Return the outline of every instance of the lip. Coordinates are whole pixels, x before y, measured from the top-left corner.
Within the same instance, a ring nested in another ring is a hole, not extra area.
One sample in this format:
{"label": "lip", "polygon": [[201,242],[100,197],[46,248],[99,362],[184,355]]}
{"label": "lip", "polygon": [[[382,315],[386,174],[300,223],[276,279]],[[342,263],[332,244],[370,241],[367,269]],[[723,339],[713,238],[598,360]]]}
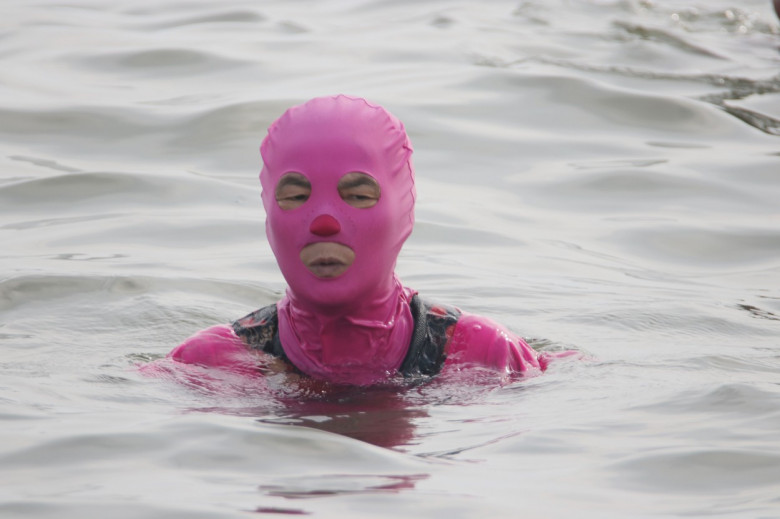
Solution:
{"label": "lip", "polygon": [[355,257],[354,251],[348,246],[334,242],[318,242],[307,245],[301,250],[300,259],[309,271],[317,277],[323,279],[336,278],[344,274],[354,261]]}

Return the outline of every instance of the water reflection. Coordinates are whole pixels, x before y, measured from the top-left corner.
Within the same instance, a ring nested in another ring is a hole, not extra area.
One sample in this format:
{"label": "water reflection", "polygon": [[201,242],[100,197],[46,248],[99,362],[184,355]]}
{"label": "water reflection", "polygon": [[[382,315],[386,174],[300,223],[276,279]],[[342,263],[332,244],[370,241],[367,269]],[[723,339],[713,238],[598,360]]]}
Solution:
{"label": "water reflection", "polygon": [[[449,370],[432,379],[406,379],[399,377],[371,387],[337,385],[284,372],[275,374],[237,373],[176,363],[165,358],[141,366],[141,372],[148,376],[165,379],[193,390],[196,398],[203,397],[213,405],[187,407],[188,412],[215,413],[253,418],[262,423],[314,429],[350,438],[378,447],[403,451],[421,442],[424,435],[418,432],[418,425],[431,418],[430,411],[441,406],[467,407],[480,405],[492,393],[504,387],[515,387],[514,382],[522,383],[522,375],[509,376],[486,369]],[[452,454],[446,450],[432,455],[438,457]]]}
{"label": "water reflection", "polygon": [[260,418],[261,422],[303,426],[341,435],[381,447],[390,448],[399,447],[413,443],[415,436],[415,422],[428,416],[426,410],[410,403],[405,396],[405,391],[396,387],[361,388],[330,386],[323,384],[308,384],[318,386],[313,392],[310,387],[293,392],[280,398],[285,405],[285,410],[273,417]]}
{"label": "water reflection", "polygon": [[265,376],[254,374],[240,374],[209,370],[196,366],[180,366],[161,360],[144,366],[144,374],[165,378],[187,386],[211,400],[218,397],[224,404],[201,407],[190,407],[189,412],[216,413],[256,418],[261,423],[305,427],[340,435],[383,448],[395,448],[413,444],[415,437],[416,422],[429,416],[423,404],[411,401],[407,394],[415,385],[401,380],[374,387],[340,386],[287,374]]}
{"label": "water reflection", "polygon": [[390,493],[392,494],[414,488],[417,482],[427,478],[428,474],[396,475],[372,475],[361,474],[357,475],[346,475],[319,477],[296,477],[279,480],[278,484],[259,486],[260,490],[270,496],[296,499],[334,495],[357,494]]}

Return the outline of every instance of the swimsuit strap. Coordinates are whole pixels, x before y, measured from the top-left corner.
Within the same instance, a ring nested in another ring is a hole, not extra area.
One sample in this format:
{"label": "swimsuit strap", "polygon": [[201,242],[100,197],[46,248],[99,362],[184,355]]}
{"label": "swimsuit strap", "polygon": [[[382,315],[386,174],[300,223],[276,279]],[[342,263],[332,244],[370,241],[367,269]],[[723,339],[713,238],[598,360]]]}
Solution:
{"label": "swimsuit strap", "polygon": [[[452,331],[460,316],[460,310],[451,306],[429,303],[414,295],[410,302],[410,308],[414,321],[414,328],[409,349],[398,370],[404,377],[417,376],[431,376],[440,373],[446,359],[446,345],[452,335]],[[259,309],[232,323],[233,329],[238,336],[244,339],[249,349],[262,351],[283,360],[294,367],[282,348],[278,331],[278,317],[276,303]]]}
{"label": "swimsuit strap", "polygon": [[440,372],[446,359],[446,345],[458,320],[461,313],[457,308],[451,306],[429,303],[414,295],[410,302],[410,307],[415,324],[409,349],[398,371],[406,377],[418,375],[432,376]]}
{"label": "swimsuit strap", "polygon": [[278,327],[278,317],[276,304],[273,304],[263,307],[232,323],[233,331],[245,341],[249,349],[262,351],[279,358],[292,365],[283,349],[279,338]]}

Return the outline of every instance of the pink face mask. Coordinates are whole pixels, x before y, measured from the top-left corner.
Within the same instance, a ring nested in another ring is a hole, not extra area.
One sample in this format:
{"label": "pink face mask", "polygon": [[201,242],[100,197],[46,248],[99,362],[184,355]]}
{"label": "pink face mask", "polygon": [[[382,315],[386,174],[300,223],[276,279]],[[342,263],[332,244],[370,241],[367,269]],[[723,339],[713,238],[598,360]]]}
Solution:
{"label": "pink face mask", "polygon": [[[289,287],[288,295],[297,306],[318,314],[344,314],[378,303],[392,293],[396,284],[394,270],[397,257],[404,242],[411,232],[414,221],[413,209],[415,194],[411,155],[412,149],[401,122],[381,107],[370,104],[364,100],[340,95],[315,99],[287,110],[270,128],[261,148],[264,165],[260,176],[268,240]],[[345,245],[354,251],[354,261],[342,275],[331,278],[316,277],[306,266],[300,256],[304,246],[320,242],[333,242]],[[378,182],[381,192],[377,203],[371,208],[355,208],[341,198],[337,187],[342,176],[355,172],[367,174]],[[300,173],[310,182],[311,190],[308,200],[295,209],[282,209],[276,199],[276,187],[282,177],[289,173]]]}

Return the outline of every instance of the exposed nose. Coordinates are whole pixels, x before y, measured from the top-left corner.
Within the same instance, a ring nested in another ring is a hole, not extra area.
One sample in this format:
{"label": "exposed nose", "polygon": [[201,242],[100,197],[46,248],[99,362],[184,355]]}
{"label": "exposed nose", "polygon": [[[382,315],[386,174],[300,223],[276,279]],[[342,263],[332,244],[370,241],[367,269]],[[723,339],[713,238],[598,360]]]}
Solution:
{"label": "exposed nose", "polygon": [[314,235],[325,237],[337,234],[341,229],[340,225],[336,219],[332,216],[327,214],[323,214],[316,217],[312,222],[310,226],[310,230]]}

